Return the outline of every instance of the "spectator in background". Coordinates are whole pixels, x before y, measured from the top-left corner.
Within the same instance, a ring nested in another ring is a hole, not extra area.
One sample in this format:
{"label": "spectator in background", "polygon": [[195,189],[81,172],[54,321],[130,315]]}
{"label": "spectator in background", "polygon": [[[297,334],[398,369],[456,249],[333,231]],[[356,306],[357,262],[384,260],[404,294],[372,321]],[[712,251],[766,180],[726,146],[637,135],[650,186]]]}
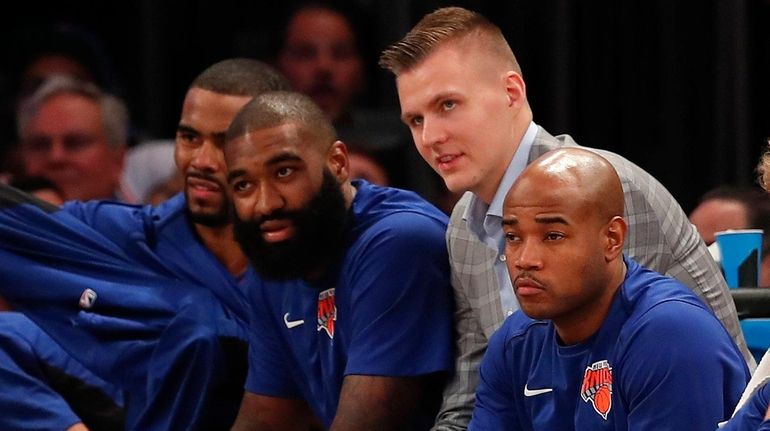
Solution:
{"label": "spectator in background", "polygon": [[[378,153],[392,185],[413,190],[437,204],[444,196],[446,190],[439,177],[423,164],[409,140],[408,131],[399,120],[398,114],[387,110],[364,108],[362,98],[366,96],[368,69],[365,55],[370,50],[366,31],[361,27],[368,23],[364,10],[351,7],[350,3],[334,2],[306,1],[300,3],[288,14],[275,55],[275,65],[287,78],[295,91],[308,95],[319,105],[333,124],[341,140],[347,143],[351,151]],[[355,169],[356,160],[351,160],[351,167]]]}
{"label": "spectator in background", "polygon": [[689,219],[695,226],[706,244],[711,245],[715,240],[715,232],[731,229],[760,229],[764,230],[762,252],[762,262],[759,285],[765,287],[770,286],[770,197],[760,189],[748,187],[721,186],[707,192],[702,196],[698,205],[689,215]]}
{"label": "spectator in background", "polygon": [[19,106],[17,117],[18,136],[20,140],[18,150],[25,176],[43,176],[52,181],[62,192],[66,200],[112,199],[129,202],[135,200],[122,185],[121,180],[129,130],[128,110],[123,101],[114,96],[104,93],[94,84],[62,76],[54,76],[44,83]]}

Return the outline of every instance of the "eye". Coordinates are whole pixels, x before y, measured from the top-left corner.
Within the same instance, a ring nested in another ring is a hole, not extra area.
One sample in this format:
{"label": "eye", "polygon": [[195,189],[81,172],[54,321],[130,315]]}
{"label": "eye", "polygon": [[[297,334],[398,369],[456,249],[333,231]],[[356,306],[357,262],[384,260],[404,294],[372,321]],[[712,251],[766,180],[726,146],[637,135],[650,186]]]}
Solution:
{"label": "eye", "polygon": [[514,233],[512,232],[506,232],[505,234],[505,238],[507,242],[514,242],[519,241],[520,238]]}
{"label": "eye", "polygon": [[546,233],[545,238],[548,241],[556,241],[564,238],[565,237],[563,233],[557,232],[550,232]]}
{"label": "eye", "polygon": [[243,192],[251,188],[251,184],[249,181],[243,180],[239,180],[232,183],[232,187],[235,192]]}
{"label": "eye", "polygon": [[417,127],[422,125],[424,121],[422,120],[424,120],[422,116],[415,116],[411,118],[410,118],[409,122],[412,127]]}
{"label": "eye", "polygon": [[442,109],[445,111],[449,111],[456,107],[457,104],[456,101],[452,100],[447,100],[442,102]]}
{"label": "eye", "polygon": [[294,168],[285,167],[281,167],[283,168],[279,168],[276,172],[276,176],[279,178],[285,178],[289,176],[294,172]]}

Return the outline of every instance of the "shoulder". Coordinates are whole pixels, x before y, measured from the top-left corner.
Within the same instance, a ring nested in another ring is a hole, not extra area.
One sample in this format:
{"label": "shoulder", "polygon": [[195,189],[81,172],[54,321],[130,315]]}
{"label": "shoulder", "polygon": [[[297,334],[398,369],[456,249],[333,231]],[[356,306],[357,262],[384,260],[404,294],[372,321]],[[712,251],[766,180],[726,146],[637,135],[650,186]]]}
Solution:
{"label": "shoulder", "polygon": [[490,339],[490,346],[496,345],[499,348],[509,349],[514,345],[521,347],[528,344],[542,345],[549,331],[549,322],[542,320],[534,320],[519,310],[507,318],[499,329],[494,333]]}

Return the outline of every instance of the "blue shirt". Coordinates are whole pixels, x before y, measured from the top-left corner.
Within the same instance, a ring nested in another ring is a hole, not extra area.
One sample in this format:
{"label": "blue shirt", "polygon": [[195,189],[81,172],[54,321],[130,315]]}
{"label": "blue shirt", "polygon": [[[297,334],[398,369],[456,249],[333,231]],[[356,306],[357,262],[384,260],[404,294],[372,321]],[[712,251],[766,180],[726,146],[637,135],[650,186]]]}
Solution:
{"label": "blue shirt", "polygon": [[527,165],[530,151],[539,127],[531,121],[505,173],[491,202],[487,204],[475,195],[471,198],[463,217],[467,222],[469,230],[474,233],[490,248],[497,252],[498,258],[495,262],[494,267],[498,280],[498,286],[504,315],[509,316],[519,308],[513,289],[505,261],[504,248],[504,235],[502,229],[502,206],[507,193],[515,181]]}
{"label": "blue shirt", "polygon": [[126,429],[161,430],[230,426],[237,413],[246,372],[248,304],[243,289],[198,240],[186,216],[184,197],[180,195],[156,208],[127,205],[109,202],[69,203],[61,209],[46,205],[6,187],[0,186],[0,280],[0,293],[38,324],[71,355],[97,376],[127,392]]}
{"label": "blue shirt", "polygon": [[586,341],[570,346],[561,345],[552,322],[533,320],[520,311],[509,317],[491,339],[480,369],[481,379],[469,430],[592,430],[714,430],[718,423],[729,417],[749,378],[749,372],[740,352],[712,312],[687,288],[675,280],[645,269],[626,257],[627,274],[600,329]]}
{"label": "blue shirt", "polygon": [[[319,419],[329,428],[335,416],[343,380],[346,375],[415,376],[450,370],[452,366],[452,315],[448,260],[444,239],[447,217],[413,193],[370,185],[364,181],[353,181],[357,191],[352,207],[354,225],[349,237],[350,244],[338,266],[327,271],[326,276],[314,282],[300,280],[259,283],[253,298],[253,316],[247,387],[250,392],[270,396],[305,399]],[[437,412],[422,412],[426,430]]]}
{"label": "blue shirt", "polygon": [[764,418],[770,403],[770,384],[764,383],[752,396],[735,415],[724,427],[720,428],[721,431],[757,431],[770,430],[770,420],[765,421]]}

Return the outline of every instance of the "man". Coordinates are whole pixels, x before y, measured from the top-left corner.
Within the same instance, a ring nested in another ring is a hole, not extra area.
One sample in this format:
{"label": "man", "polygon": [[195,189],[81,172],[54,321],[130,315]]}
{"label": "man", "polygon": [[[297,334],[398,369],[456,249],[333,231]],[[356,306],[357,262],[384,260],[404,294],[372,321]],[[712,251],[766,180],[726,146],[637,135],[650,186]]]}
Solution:
{"label": "man", "polygon": [[[577,144],[568,136],[553,137],[533,122],[520,68],[500,29],[476,13],[455,7],[440,9],[426,16],[401,40],[384,51],[379,64],[395,73],[403,120],[410,128],[417,148],[423,157],[443,178],[450,192],[468,191],[455,207],[448,228],[447,237],[456,303],[457,358],[455,378],[448,389],[438,423],[441,428],[463,429],[470,418],[477,381],[478,365],[491,335],[518,307],[507,272],[503,250],[503,233],[500,226],[503,197],[526,164],[550,149]],[[728,330],[750,364],[754,363],[741,332],[734,305],[718,268],[678,204],[662,185],[641,169],[618,155],[600,151],[619,172],[625,195],[625,210],[629,226],[625,253],[644,266],[676,278],[695,291],[712,309]]]}
{"label": "man", "polygon": [[20,141],[19,151],[25,175],[47,177],[63,192],[66,200],[114,199],[128,201],[133,199],[120,182],[129,130],[128,110],[120,99],[104,93],[94,84],[62,76],[54,76],[46,81],[20,105],[17,116],[18,133]]}
{"label": "man", "polygon": [[440,398],[444,372],[451,370],[451,297],[443,236],[446,216],[413,193],[374,186],[362,180],[350,181],[347,151],[322,111],[308,97],[298,94],[277,92],[260,95],[242,109],[229,128],[225,150],[229,183],[238,220],[235,225],[236,236],[263,282],[256,284],[252,298],[251,344],[246,392],[235,426],[236,430],[305,429],[313,413],[329,430],[382,430],[427,429],[432,424]]}
{"label": "man", "polygon": [[245,345],[248,317],[245,285],[241,280],[248,262],[233,236],[222,146],[227,128],[238,110],[254,96],[265,91],[289,88],[284,79],[265,64],[249,59],[231,59],[214,64],[194,79],[185,97],[176,139],[175,162],[185,181],[184,192],[158,207],[140,207],[107,202],[70,202],[61,209],[40,204],[8,188],[0,189],[0,271],[4,280],[0,292],[35,320],[75,357],[97,375],[129,392],[126,429],[221,429],[231,425],[242,395],[246,363]]}
{"label": "man", "polygon": [[[364,25],[365,13],[345,2],[322,2],[311,0],[298,2],[288,15],[276,55],[276,66],[287,78],[295,91],[310,96],[332,122],[339,136],[351,150],[378,153],[392,185],[416,191],[433,202],[439,202],[445,191],[439,177],[420,161],[419,156],[409,142],[409,137],[395,112],[366,109],[360,105],[361,97],[365,92],[367,72],[362,52],[366,51],[366,33],[355,25]],[[350,161],[353,169],[357,169],[358,157]]]}
{"label": "man", "polygon": [[491,339],[480,370],[481,379],[470,429],[487,430],[597,430],[601,429],[712,430],[729,417],[751,375],[740,352],[712,312],[683,284],[644,268],[621,254],[627,228],[623,213],[624,197],[620,180],[610,162],[590,151],[572,148],[546,153],[525,168],[505,198],[502,225],[506,240],[505,249],[506,263],[521,310],[509,318]]}

